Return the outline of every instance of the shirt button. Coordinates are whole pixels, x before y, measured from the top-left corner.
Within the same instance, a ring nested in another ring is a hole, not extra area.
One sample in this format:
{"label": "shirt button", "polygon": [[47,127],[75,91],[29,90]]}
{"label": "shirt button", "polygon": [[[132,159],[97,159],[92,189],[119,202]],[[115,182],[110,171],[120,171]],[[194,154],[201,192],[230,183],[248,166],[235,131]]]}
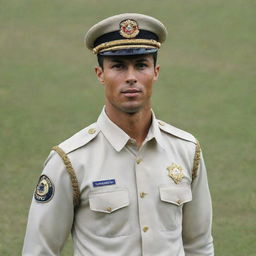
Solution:
{"label": "shirt button", "polygon": [[136,145],[137,144],[135,139],[130,139],[129,142],[131,145]]}
{"label": "shirt button", "polygon": [[146,194],[145,192],[141,192],[140,195],[141,198],[143,198],[147,195]]}
{"label": "shirt button", "polygon": [[92,128],[88,130],[89,135],[90,134],[93,134],[97,131],[93,128]]}
{"label": "shirt button", "polygon": [[149,229],[149,227],[145,226],[143,229],[144,232],[147,232]]}
{"label": "shirt button", "polygon": [[110,208],[109,206],[107,209],[108,212],[111,212],[112,210],[111,206]]}
{"label": "shirt button", "polygon": [[138,158],[137,160],[136,158],[136,163],[139,164],[142,162],[142,159]]}

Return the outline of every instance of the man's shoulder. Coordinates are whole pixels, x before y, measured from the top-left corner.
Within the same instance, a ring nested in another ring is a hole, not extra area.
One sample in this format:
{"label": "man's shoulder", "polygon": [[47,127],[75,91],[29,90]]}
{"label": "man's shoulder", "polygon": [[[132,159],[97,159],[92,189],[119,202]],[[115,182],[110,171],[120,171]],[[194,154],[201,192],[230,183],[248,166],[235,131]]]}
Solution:
{"label": "man's shoulder", "polygon": [[91,141],[98,135],[99,131],[98,126],[97,128],[97,123],[94,123],[81,130],[69,138],[58,145],[63,151],[67,154],[86,145],[87,144]]}
{"label": "man's shoulder", "polygon": [[180,129],[176,127],[161,120],[158,120],[159,128],[165,133],[185,141],[191,142],[195,144],[197,143],[197,139],[190,133]]}

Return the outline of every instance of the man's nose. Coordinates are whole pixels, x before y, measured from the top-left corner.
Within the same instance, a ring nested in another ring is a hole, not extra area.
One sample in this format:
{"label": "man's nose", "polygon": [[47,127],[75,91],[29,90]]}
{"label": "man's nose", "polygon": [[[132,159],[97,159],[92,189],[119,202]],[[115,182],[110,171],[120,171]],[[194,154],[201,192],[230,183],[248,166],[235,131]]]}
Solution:
{"label": "man's nose", "polygon": [[128,67],[127,71],[126,82],[127,83],[130,85],[137,83],[137,81],[134,68],[132,67]]}

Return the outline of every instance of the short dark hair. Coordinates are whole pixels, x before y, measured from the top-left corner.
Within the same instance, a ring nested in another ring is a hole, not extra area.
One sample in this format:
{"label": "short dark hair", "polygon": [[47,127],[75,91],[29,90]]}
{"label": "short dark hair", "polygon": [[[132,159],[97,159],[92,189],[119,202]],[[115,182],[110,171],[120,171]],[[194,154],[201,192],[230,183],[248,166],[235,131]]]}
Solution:
{"label": "short dark hair", "polygon": [[[98,54],[97,57],[98,62],[99,66],[103,69],[103,61],[105,56]],[[155,53],[151,53],[148,55],[152,55],[154,64],[154,66],[156,66],[157,60],[157,52],[153,52]]]}

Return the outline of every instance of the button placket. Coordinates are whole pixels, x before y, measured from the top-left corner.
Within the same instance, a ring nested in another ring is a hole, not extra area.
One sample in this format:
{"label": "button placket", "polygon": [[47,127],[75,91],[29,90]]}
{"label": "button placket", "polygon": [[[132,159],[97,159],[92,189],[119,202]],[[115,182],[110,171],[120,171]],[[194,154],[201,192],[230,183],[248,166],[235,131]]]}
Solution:
{"label": "button placket", "polygon": [[143,155],[141,151],[135,160],[135,168],[136,180],[138,195],[138,199],[139,221],[141,229],[141,235],[142,241],[148,237],[148,233],[150,229],[150,219],[147,213],[149,208],[148,204],[148,200],[146,200],[146,196],[148,195],[147,191],[148,191],[146,179],[146,173],[144,169],[145,168]]}

